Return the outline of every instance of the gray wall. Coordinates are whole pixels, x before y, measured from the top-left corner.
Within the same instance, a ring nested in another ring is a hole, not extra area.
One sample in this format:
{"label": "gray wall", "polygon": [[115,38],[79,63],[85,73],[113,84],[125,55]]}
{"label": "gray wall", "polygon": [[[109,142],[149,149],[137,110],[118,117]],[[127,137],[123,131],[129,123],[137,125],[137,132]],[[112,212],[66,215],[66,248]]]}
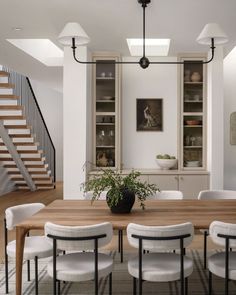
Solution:
{"label": "gray wall", "polygon": [[3,167],[1,163],[0,164],[0,196],[1,196],[14,190],[15,190],[15,188],[14,184],[10,179],[5,168]]}

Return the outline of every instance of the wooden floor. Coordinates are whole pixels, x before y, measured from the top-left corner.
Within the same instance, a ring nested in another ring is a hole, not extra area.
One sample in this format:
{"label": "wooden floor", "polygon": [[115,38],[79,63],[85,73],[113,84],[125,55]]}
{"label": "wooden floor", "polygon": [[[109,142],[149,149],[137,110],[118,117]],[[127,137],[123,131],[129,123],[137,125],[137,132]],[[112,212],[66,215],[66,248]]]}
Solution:
{"label": "wooden floor", "polygon": [[[39,202],[43,203],[46,205],[57,199],[63,199],[63,184],[57,182],[56,189],[52,190],[43,190],[34,192],[28,191],[16,191],[5,195],[0,197],[0,222],[0,238],[0,261],[2,262],[4,258],[4,239],[3,224],[5,209],[9,207],[17,205],[26,203]],[[191,248],[196,249],[203,249],[203,235],[199,234],[196,234],[193,243],[191,244]],[[108,247],[112,249],[117,249],[117,236],[115,234],[113,241]],[[132,250],[128,243],[125,237],[124,242],[124,249]],[[15,231],[11,231],[9,235],[9,240],[14,239],[15,235]],[[216,248],[216,246],[209,241],[209,248]]]}

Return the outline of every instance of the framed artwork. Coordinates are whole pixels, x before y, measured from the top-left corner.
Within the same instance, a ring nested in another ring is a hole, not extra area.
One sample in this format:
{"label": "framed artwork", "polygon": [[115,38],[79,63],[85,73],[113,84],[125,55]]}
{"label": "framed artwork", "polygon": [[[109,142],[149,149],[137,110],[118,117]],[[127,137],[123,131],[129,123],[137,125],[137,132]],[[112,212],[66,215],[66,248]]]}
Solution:
{"label": "framed artwork", "polygon": [[157,98],[137,98],[136,103],[136,113],[137,111],[136,120],[136,126],[137,131],[163,131],[163,99]]}

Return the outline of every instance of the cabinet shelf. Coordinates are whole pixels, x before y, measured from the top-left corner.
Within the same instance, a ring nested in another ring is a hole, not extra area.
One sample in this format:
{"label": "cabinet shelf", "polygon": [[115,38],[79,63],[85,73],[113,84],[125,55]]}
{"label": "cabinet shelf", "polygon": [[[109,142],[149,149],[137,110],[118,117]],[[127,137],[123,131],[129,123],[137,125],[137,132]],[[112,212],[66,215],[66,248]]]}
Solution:
{"label": "cabinet shelf", "polygon": [[115,78],[113,77],[96,77],[96,80],[113,80],[114,82]]}
{"label": "cabinet shelf", "polygon": [[115,123],[96,123],[97,126],[101,126],[99,125],[104,126],[115,126]]}
{"label": "cabinet shelf", "polygon": [[201,146],[184,146],[185,149],[200,149],[203,147]]}
{"label": "cabinet shelf", "polygon": [[203,116],[203,112],[185,112],[184,111],[183,116]]}
{"label": "cabinet shelf", "polygon": [[96,115],[99,116],[114,116],[117,114],[114,112],[96,112]]}
{"label": "cabinet shelf", "polygon": [[110,146],[111,145],[107,146],[109,145],[105,146],[106,145],[102,146],[98,145],[100,146],[96,146],[96,148],[115,148],[115,146],[114,145]]}
{"label": "cabinet shelf", "polygon": [[185,128],[200,128],[204,126],[201,125],[184,125]]}
{"label": "cabinet shelf", "polygon": [[184,82],[184,85],[195,85],[193,86],[199,85],[203,85],[203,82]]}
{"label": "cabinet shelf", "polygon": [[115,103],[115,100],[96,100],[96,102],[103,103]]}
{"label": "cabinet shelf", "polygon": [[204,101],[200,100],[184,100],[184,103],[201,103]]}

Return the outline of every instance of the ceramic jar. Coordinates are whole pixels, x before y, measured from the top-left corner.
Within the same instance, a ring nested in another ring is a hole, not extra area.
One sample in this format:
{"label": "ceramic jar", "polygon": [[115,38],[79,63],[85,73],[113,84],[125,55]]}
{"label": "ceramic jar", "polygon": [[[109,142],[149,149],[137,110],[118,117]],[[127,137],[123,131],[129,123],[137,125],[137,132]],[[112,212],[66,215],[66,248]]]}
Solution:
{"label": "ceramic jar", "polygon": [[199,72],[193,72],[191,76],[191,81],[194,82],[200,82],[201,80],[201,76]]}
{"label": "ceramic jar", "polygon": [[189,70],[185,70],[184,73],[184,82],[190,82],[191,71]]}

